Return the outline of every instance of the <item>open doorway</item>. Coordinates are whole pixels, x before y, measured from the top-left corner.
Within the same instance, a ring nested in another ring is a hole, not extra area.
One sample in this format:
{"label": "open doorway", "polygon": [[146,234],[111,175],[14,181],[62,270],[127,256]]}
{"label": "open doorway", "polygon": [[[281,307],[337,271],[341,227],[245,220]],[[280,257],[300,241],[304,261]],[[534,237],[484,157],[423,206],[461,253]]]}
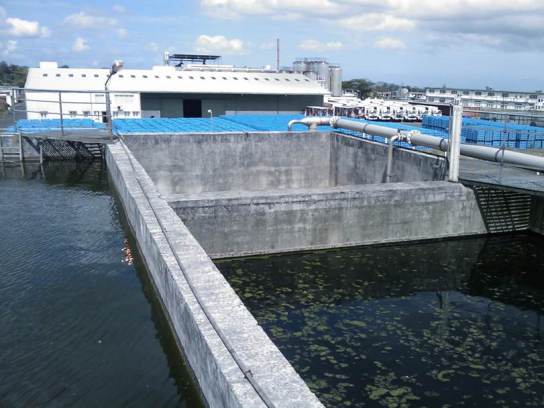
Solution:
{"label": "open doorway", "polygon": [[183,116],[186,117],[202,117],[202,100],[194,99],[184,99],[183,104]]}

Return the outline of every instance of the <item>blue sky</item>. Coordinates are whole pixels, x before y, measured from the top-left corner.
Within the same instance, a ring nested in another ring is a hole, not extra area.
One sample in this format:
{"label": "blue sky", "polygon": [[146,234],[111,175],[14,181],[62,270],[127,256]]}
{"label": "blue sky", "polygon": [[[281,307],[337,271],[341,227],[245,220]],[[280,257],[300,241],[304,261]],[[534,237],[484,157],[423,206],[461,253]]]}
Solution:
{"label": "blue sky", "polygon": [[289,65],[296,56],[323,56],[343,67],[345,80],[358,77],[423,86],[482,87],[528,90],[544,89],[544,0],[183,0],[127,1],[2,0],[0,4],[0,58],[9,62],[34,66],[40,61],[48,60],[79,67],[107,67],[113,59],[124,59],[126,67],[145,68],[161,62],[163,51],[217,53],[223,56],[223,62],[238,65],[261,66],[275,64],[274,39],[281,38],[282,65]]}

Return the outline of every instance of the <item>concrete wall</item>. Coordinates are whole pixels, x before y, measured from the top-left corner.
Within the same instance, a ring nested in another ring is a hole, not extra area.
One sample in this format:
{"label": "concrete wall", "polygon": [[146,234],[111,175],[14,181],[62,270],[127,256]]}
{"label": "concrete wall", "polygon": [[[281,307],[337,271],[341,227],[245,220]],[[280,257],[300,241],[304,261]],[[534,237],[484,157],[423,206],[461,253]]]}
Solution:
{"label": "concrete wall", "polygon": [[[331,136],[331,173],[334,178],[333,185],[373,184],[385,182],[387,161],[387,147],[382,144],[343,135],[337,134]],[[419,152],[402,149],[393,149],[392,182],[433,181],[444,180],[446,175],[446,165],[444,160],[438,157]]]}
{"label": "concrete wall", "polygon": [[296,191],[272,191],[261,194],[249,193],[235,193],[214,194],[212,198],[207,198],[169,202],[210,256],[218,258],[223,257],[358,245],[451,237],[487,233],[473,191],[461,185],[444,182],[422,182],[367,185]]}
{"label": "concrete wall", "polygon": [[[384,181],[387,161],[387,146],[343,135],[330,134],[322,132],[304,132],[290,133],[276,132],[243,134],[125,135],[125,140],[163,194],[180,194],[191,195],[217,191],[259,191],[273,189],[319,188],[359,184],[380,183]],[[395,149],[393,166],[393,182],[443,180],[445,169],[444,160],[414,151]]]}
{"label": "concrete wall", "polygon": [[[258,385],[276,407],[322,407],[320,403],[261,328],[200,246],[179,218],[162,198],[145,171],[128,151],[123,148],[122,143],[108,146],[107,155],[108,170],[120,197],[144,259],[178,341],[196,378],[209,407],[265,407],[264,403],[233,357],[233,352],[253,377]],[[227,349],[224,339],[233,349],[232,353]],[[216,327],[224,335],[219,336]]]}
{"label": "concrete wall", "polygon": [[532,201],[531,214],[531,220],[530,229],[535,232],[542,234],[544,234],[544,198],[540,197],[533,197]]}
{"label": "concrete wall", "polygon": [[329,176],[330,144],[328,134],[303,133],[294,135],[282,134],[257,133],[255,134],[222,134],[125,136],[126,142],[163,194],[192,194],[219,191],[232,191],[324,187],[330,186]]}

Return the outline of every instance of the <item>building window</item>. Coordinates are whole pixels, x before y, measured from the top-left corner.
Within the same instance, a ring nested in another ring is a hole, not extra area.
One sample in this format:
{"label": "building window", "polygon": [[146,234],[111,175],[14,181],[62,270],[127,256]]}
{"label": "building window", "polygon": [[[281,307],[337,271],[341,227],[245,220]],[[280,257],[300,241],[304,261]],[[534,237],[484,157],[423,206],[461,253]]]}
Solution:
{"label": "building window", "polygon": [[101,112],[99,111],[94,111],[94,115],[97,119],[98,118],[101,116]]}
{"label": "building window", "polygon": [[300,82],[300,80],[299,79],[295,79],[296,82]]}
{"label": "building window", "polygon": [[275,78],[276,81],[280,81],[280,79],[279,78]]}
{"label": "building window", "polygon": [[257,78],[253,78],[257,81],[260,79],[256,77]]}
{"label": "building window", "polygon": [[510,96],[509,93],[504,93],[503,92],[502,97],[509,97]]}
{"label": "building window", "polygon": [[166,78],[168,79],[172,79],[170,78],[172,77],[167,75]]}
{"label": "building window", "polygon": [[41,118],[45,118],[47,117],[47,113],[49,112],[45,111],[41,111],[40,114]]}
{"label": "building window", "polygon": [[49,74],[45,73],[41,75],[44,77],[47,77],[48,75]]}
{"label": "building window", "polygon": [[182,76],[177,76],[178,79],[182,79]]}
{"label": "building window", "polygon": [[94,74],[94,77],[97,78],[100,76],[98,74]]}
{"label": "building window", "polygon": [[61,75],[62,74],[58,73],[57,72],[56,77],[60,77]]}
{"label": "building window", "polygon": [[227,77],[222,77],[223,80],[227,80]]}
{"label": "building window", "polygon": [[136,78],[136,75],[132,74],[129,76],[132,78]]}
{"label": "building window", "polygon": [[212,76],[211,78],[212,80],[216,80],[216,77]]}
{"label": "building window", "polygon": [[120,78],[124,78],[124,75],[120,74],[117,76]]}
{"label": "building window", "polygon": [[189,80],[190,78],[191,80],[195,78],[193,76],[189,76]]}
{"label": "building window", "polygon": [[242,78],[245,80],[248,80],[248,78],[246,77]]}
{"label": "building window", "polygon": [[77,111],[69,111],[69,115],[71,118],[75,118],[77,114]]}
{"label": "building window", "polygon": [[238,78],[237,77],[233,77],[234,80],[238,80]]}
{"label": "building window", "polygon": [[85,74],[80,75],[83,77],[81,78],[86,78],[87,75]]}
{"label": "building window", "polygon": [[475,94],[476,96],[480,96],[483,94],[479,91],[476,91]]}
{"label": "building window", "polygon": [[530,95],[530,99],[538,99],[538,96],[534,94],[532,95]]}
{"label": "building window", "polygon": [[159,79],[159,76],[155,75],[155,78],[158,79]]}
{"label": "building window", "polygon": [[469,95],[469,91],[463,91],[463,95]]}
{"label": "building window", "polygon": [[495,93],[493,92],[488,92],[488,96],[495,96]]}
{"label": "building window", "polygon": [[141,76],[145,79],[146,79],[149,77],[146,75]]}
{"label": "building window", "polygon": [[139,116],[140,112],[139,111],[135,111],[133,112],[132,113],[134,117],[135,117]]}
{"label": "building window", "polygon": [[200,76],[200,79],[205,80],[205,77],[204,76]]}
{"label": "building window", "polygon": [[270,81],[270,79],[269,78],[265,78],[264,77],[265,81]]}
{"label": "building window", "polygon": [[285,78],[285,81],[289,82],[290,80],[287,78]]}
{"label": "building window", "polygon": [[91,113],[90,111],[83,111],[83,116],[85,117],[89,117]]}
{"label": "building window", "polygon": [[69,74],[69,77],[74,77],[74,74]]}
{"label": "building window", "polygon": [[441,89],[440,92],[440,94],[445,94],[446,92],[446,90],[445,89]]}

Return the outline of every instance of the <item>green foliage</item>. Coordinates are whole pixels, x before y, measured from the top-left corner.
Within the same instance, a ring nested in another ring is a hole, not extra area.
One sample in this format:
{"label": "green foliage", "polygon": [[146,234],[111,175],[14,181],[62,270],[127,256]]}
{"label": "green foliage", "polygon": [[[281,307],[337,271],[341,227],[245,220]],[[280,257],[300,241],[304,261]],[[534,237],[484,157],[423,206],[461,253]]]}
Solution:
{"label": "green foliage", "polygon": [[403,86],[396,84],[384,82],[377,82],[375,83],[369,80],[365,79],[353,79],[351,80],[343,82],[343,89],[353,91],[357,93],[359,97],[364,98],[376,96],[377,93],[384,92],[394,92],[399,90],[402,88],[406,88],[412,92],[422,92],[424,89],[412,86]]}
{"label": "green foliage", "polygon": [[13,64],[9,64],[4,61],[0,61],[0,85],[9,86],[24,87],[28,71],[28,67]]}

